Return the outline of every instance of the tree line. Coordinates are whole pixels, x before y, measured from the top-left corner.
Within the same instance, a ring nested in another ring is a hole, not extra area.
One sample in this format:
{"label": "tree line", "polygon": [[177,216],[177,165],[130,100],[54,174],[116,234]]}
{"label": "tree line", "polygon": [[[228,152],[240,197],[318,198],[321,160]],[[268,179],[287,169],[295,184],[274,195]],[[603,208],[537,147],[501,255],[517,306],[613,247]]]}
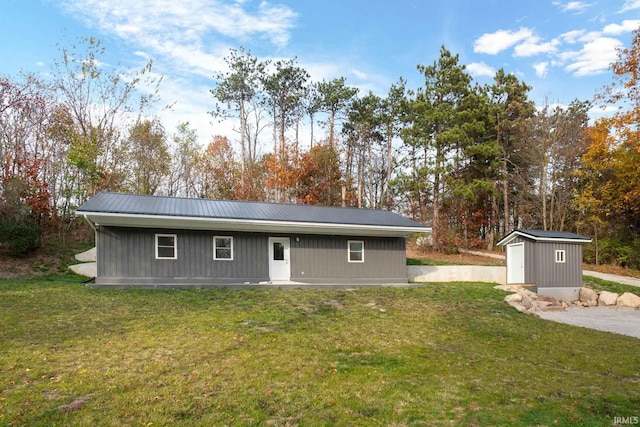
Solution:
{"label": "tree line", "polygon": [[19,227],[56,232],[63,238],[74,222],[74,209],[99,190],[178,196],[316,204],[393,210],[433,226],[432,246],[439,251],[462,246],[492,249],[496,241],[515,227],[577,231],[597,238],[587,255],[593,261],[640,266],[640,188],[638,124],[640,109],[638,78],[639,33],[635,31],[631,48],[620,51],[617,62],[612,65],[613,83],[595,96],[594,103],[619,107],[617,114],[589,124],[590,101],[576,99],[567,106],[537,105],[529,98],[530,86],[504,70],[499,70],[489,85],[475,82],[457,56],[443,46],[432,64],[416,66],[424,84],[412,89],[402,77],[384,95],[361,92],[342,77],[315,83],[295,59],[262,61],[243,48],[232,50],[225,59],[228,68],[215,74],[211,80],[212,120],[233,121],[235,134],[230,138],[215,134],[205,146],[187,122],[170,131],[151,112],[157,105],[158,80],[153,78],[152,63],[137,71],[106,67],[100,59],[105,52],[99,40],[86,38],[79,45],[60,49],[61,55],[46,77],[32,74],[0,78],[0,211],[4,236],[19,235]]}

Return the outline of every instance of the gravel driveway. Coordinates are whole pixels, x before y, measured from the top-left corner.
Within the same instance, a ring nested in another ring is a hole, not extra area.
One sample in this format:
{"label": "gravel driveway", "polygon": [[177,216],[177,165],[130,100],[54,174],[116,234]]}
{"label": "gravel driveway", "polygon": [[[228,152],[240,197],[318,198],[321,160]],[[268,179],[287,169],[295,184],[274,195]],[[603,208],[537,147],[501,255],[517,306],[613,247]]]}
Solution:
{"label": "gravel driveway", "polygon": [[541,318],[558,322],[604,331],[616,333],[630,336],[640,338],[640,310],[632,308],[612,307],[593,307],[587,308],[571,307],[563,311],[556,311],[542,312],[538,313]]}

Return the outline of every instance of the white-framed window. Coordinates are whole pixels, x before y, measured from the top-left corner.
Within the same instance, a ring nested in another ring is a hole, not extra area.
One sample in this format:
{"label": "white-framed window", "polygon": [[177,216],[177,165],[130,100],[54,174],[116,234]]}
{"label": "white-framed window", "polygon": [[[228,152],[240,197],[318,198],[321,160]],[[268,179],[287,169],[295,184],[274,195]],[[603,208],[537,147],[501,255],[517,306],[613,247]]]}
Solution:
{"label": "white-framed window", "polygon": [[555,262],[558,263],[565,263],[566,258],[565,255],[565,250],[556,250],[555,253]]}
{"label": "white-framed window", "polygon": [[155,253],[156,259],[177,259],[177,234],[155,234]]}
{"label": "white-framed window", "polygon": [[353,263],[364,263],[364,241],[348,240],[348,262]]}
{"label": "white-framed window", "polygon": [[213,256],[214,260],[233,260],[233,237],[229,236],[214,236],[213,240],[214,242],[213,252]]}

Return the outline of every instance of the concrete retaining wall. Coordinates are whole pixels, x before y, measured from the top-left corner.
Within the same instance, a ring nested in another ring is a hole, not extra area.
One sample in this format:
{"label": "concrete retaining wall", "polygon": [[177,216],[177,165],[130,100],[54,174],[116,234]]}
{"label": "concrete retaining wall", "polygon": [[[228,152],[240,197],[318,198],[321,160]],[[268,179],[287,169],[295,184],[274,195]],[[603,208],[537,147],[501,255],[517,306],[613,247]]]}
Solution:
{"label": "concrete retaining wall", "polygon": [[506,284],[506,267],[502,266],[407,266],[408,270],[408,281],[412,283],[419,282],[453,282],[457,281],[478,282],[485,282],[501,284]]}
{"label": "concrete retaining wall", "polygon": [[579,300],[579,287],[538,287],[536,292],[540,295],[544,295],[552,297],[560,301],[570,302]]}

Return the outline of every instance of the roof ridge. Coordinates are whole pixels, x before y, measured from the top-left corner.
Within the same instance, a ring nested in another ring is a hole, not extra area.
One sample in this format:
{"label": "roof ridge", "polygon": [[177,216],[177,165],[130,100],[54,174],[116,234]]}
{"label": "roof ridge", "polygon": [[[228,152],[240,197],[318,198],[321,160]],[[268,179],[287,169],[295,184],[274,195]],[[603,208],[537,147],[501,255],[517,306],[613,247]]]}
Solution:
{"label": "roof ridge", "polygon": [[398,215],[397,213],[386,209],[362,208],[351,206],[334,206],[318,205],[298,203],[289,203],[265,201],[239,200],[216,199],[202,198],[197,197],[173,196],[138,194],[104,191],[106,192],[101,192],[96,195],[104,194],[133,197],[162,199],[174,199],[194,201],[203,201],[212,202],[231,203],[254,204],[264,204],[272,206],[297,206],[315,208],[331,208],[343,210],[344,209],[351,210],[364,211],[387,212]]}
{"label": "roof ridge", "polygon": [[537,241],[571,241],[580,243],[593,241],[590,237],[567,231],[542,230],[518,228],[513,230],[507,234],[496,243],[499,245],[503,245],[513,240],[517,234]]}
{"label": "roof ridge", "polygon": [[242,222],[273,222],[297,224],[324,224],[328,227],[360,226],[404,229],[410,228],[429,231],[431,227],[399,214],[386,210],[347,208],[332,206],[307,205],[303,204],[216,200],[181,197],[142,195],[135,194],[102,192],[88,200],[76,210],[80,214],[110,215],[122,217],[170,217],[196,221],[202,219]]}

